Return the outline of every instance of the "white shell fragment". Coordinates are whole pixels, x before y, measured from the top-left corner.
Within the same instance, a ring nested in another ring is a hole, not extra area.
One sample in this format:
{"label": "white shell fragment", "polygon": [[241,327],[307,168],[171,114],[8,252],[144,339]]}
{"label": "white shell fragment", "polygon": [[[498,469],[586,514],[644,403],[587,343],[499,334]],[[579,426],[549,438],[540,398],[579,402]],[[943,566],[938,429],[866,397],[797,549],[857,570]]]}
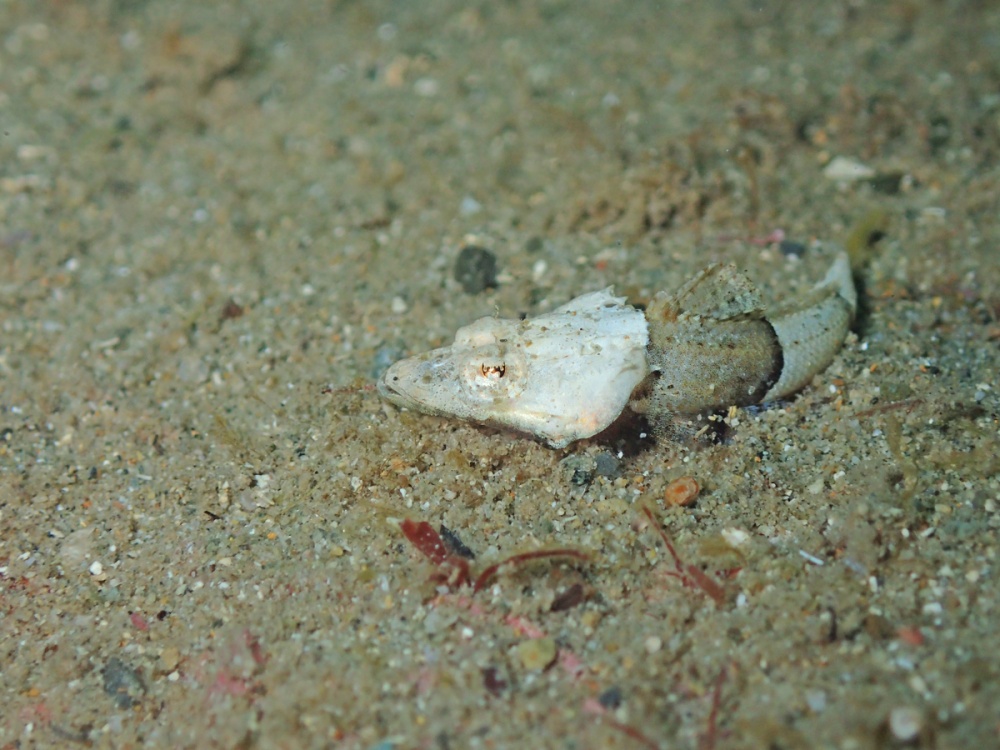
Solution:
{"label": "white shell fragment", "polygon": [[379,394],[396,405],[430,414],[510,428],[531,434],[558,448],[605,430],[629,407],[646,415],[657,429],[669,435],[674,420],[782,398],[802,388],[832,361],[850,328],[857,302],[848,256],[841,251],[824,279],[799,303],[769,315],[753,285],[732,266],[713,265],[696,275],[674,295],[656,294],[645,313],[629,306],[609,288],[580,296],[550,313],[525,321],[485,317],[457,331],[454,344],[397,362],[378,381]]}
{"label": "white shell fragment", "polygon": [[623,411],[634,388],[647,376],[647,324],[643,313],[625,304],[625,299],[613,295],[610,288],[579,297],[547,314],[525,321],[485,317],[457,331],[453,345],[395,363],[384,373],[377,386],[383,397],[398,405],[428,413],[517,429],[546,440],[552,447],[562,447],[573,441],[595,435],[611,424]]}
{"label": "white shell fragment", "polygon": [[874,169],[858,161],[837,155],[823,169],[824,177],[839,182],[846,182],[863,180],[873,178],[876,173]]}

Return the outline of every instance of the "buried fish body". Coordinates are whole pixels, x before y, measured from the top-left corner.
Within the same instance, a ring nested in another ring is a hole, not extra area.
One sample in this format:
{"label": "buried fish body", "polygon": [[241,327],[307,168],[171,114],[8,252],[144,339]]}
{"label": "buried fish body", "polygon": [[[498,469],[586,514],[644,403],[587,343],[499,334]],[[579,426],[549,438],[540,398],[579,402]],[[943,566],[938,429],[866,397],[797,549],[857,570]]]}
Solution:
{"label": "buried fish body", "polygon": [[669,432],[676,419],[779,399],[802,388],[831,362],[847,334],[856,309],[856,292],[847,255],[840,251],[825,278],[796,304],[768,314],[752,284],[731,265],[715,264],[700,272],[674,294],[658,293],[643,313],[607,289],[582,295],[549,313],[524,321],[485,317],[457,331],[454,344],[394,363],[380,378],[377,390],[391,403],[425,413],[515,429],[538,437],[557,449],[601,432],[613,423],[627,407],[646,415],[656,428]]}

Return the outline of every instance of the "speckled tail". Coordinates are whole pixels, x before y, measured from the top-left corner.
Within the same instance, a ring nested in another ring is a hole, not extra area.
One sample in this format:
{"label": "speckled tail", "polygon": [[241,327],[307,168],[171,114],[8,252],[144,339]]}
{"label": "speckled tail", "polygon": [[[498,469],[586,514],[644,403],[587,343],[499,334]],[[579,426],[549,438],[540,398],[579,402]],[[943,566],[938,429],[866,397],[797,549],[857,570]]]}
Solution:
{"label": "speckled tail", "polygon": [[784,363],[780,378],[764,397],[765,402],[792,394],[806,385],[818,373],[828,366],[840,348],[849,330],[857,306],[857,295],[847,254],[841,251],[826,276],[813,290],[801,306],[776,315],[770,319],[782,348]]}

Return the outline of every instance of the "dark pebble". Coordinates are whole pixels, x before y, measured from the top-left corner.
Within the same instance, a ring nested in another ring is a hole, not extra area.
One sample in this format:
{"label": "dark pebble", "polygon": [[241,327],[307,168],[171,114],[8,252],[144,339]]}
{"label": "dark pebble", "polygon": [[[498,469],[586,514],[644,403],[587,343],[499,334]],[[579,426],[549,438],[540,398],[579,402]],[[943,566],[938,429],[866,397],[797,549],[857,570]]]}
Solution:
{"label": "dark pebble", "polygon": [[507,681],[503,679],[498,669],[491,666],[482,669],[481,672],[483,679],[484,686],[489,693],[496,697],[500,696],[506,689],[508,685]]}
{"label": "dark pebble", "polygon": [[585,454],[572,454],[565,458],[561,463],[568,472],[571,484],[581,487],[589,485],[594,479],[595,475],[595,469],[594,460]]}
{"label": "dark pebble", "polygon": [[615,478],[618,474],[620,464],[620,460],[613,454],[608,452],[602,452],[596,456],[595,465],[596,473],[600,476],[610,479]]}
{"label": "dark pebble", "polygon": [[875,191],[888,195],[896,195],[900,193],[905,174],[901,172],[879,173],[867,181]]}
{"label": "dark pebble", "polygon": [[792,256],[799,257],[803,257],[806,252],[806,246],[802,243],[789,240],[782,240],[779,244],[779,251],[786,257]]}
{"label": "dark pebble", "polygon": [[484,248],[472,245],[462,247],[454,267],[454,276],[468,295],[477,294],[488,288],[496,288],[497,260],[494,254]]}
{"label": "dark pebble", "polygon": [[101,671],[104,691],[113,698],[119,709],[128,709],[140,701],[146,690],[145,684],[139,672],[125,662],[116,657],[112,657]]}
{"label": "dark pebble", "polygon": [[475,559],[475,553],[465,544],[458,537],[452,530],[441,524],[439,528],[439,532],[444,543],[452,553],[466,559]]}
{"label": "dark pebble", "polygon": [[614,710],[620,706],[622,701],[622,692],[620,688],[616,686],[612,686],[601,693],[598,699],[599,703],[605,708]]}

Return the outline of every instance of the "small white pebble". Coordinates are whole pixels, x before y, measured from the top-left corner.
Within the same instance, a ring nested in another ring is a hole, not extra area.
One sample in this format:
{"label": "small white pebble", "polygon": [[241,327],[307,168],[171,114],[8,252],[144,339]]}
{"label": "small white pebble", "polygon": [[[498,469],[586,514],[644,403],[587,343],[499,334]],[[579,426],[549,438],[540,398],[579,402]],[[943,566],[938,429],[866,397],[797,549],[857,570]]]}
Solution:
{"label": "small white pebble", "polygon": [[837,156],[830,161],[823,170],[824,176],[832,180],[843,182],[858,180],[869,179],[875,175],[875,170],[868,166],[858,161],[841,156]]}
{"label": "small white pebble", "polygon": [[476,214],[482,210],[482,204],[474,198],[470,196],[466,196],[462,200],[459,207],[459,211],[461,215],[466,216]]}
{"label": "small white pebble", "polygon": [[816,713],[822,712],[826,708],[827,698],[824,691],[817,689],[805,690],[805,699],[807,704],[812,711]]}
{"label": "small white pebble", "polygon": [[429,97],[437,95],[440,90],[440,83],[435,79],[428,77],[424,77],[417,80],[414,84],[414,90],[417,95],[425,97]]}
{"label": "small white pebble", "polygon": [[103,572],[103,565],[98,561],[94,561],[89,568],[90,573],[95,576],[100,576]]}
{"label": "small white pebble", "polygon": [[548,263],[543,259],[539,259],[533,264],[532,273],[532,280],[537,283],[541,281],[545,275],[548,269]]}
{"label": "small white pebble", "polygon": [[727,527],[720,532],[722,537],[728,545],[734,548],[739,548],[745,546],[750,540],[750,536],[748,532],[742,529],[733,527]]}
{"label": "small white pebble", "polygon": [[898,707],[890,710],[888,721],[890,730],[894,738],[901,742],[909,742],[915,740],[919,735],[923,726],[923,718],[920,712],[912,707]]}
{"label": "small white pebble", "polygon": [[662,640],[656,636],[651,636],[645,640],[645,649],[650,654],[654,654],[660,651],[662,647]]}
{"label": "small white pebble", "polygon": [[390,308],[394,314],[402,314],[406,312],[408,308],[406,301],[401,296],[396,296],[391,299]]}

